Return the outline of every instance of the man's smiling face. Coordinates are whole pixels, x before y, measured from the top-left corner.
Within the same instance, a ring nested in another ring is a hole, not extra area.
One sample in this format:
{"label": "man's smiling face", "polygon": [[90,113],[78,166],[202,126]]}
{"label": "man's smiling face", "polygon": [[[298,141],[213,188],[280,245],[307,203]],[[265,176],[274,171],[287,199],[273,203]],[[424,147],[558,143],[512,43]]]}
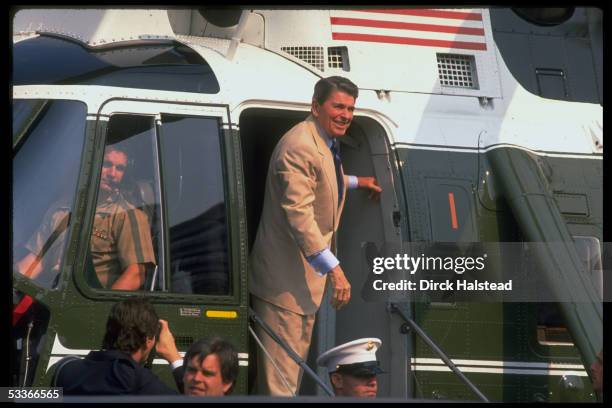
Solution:
{"label": "man's smiling face", "polygon": [[345,134],[352,121],[355,104],[355,98],[352,96],[342,91],[335,90],[329,96],[323,104],[319,104],[315,99],[312,103],[312,112],[321,127],[327,132],[330,137],[340,137]]}

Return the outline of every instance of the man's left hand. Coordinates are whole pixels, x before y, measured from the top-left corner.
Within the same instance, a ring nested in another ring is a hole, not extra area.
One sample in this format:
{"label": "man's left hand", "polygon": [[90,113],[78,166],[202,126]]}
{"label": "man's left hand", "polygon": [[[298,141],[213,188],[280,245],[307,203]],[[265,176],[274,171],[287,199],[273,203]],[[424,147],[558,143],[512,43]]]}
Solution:
{"label": "man's left hand", "polygon": [[170,363],[181,359],[180,355],[178,352],[173,335],[169,329],[167,321],[160,319],[159,321],[161,328],[158,340],[156,346],[156,353]]}
{"label": "man's left hand", "polygon": [[381,192],[382,192],[382,188],[378,184],[376,178],[372,177],[358,177],[358,188],[369,189],[369,198],[371,199],[378,200]]}

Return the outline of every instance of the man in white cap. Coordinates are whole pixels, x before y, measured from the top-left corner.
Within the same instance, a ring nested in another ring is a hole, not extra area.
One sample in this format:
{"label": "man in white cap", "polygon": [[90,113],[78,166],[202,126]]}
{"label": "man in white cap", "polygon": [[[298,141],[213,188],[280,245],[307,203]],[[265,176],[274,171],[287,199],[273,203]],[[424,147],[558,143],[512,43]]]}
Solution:
{"label": "man in white cap", "polygon": [[383,373],[376,358],[376,352],[382,343],[380,339],[376,338],[363,338],[340,345],[329,350],[320,355],[317,360],[317,364],[327,368],[330,376],[330,380],[335,392],[336,396],[345,396],[367,398],[371,398],[376,397],[378,388],[377,379],[377,374]]}

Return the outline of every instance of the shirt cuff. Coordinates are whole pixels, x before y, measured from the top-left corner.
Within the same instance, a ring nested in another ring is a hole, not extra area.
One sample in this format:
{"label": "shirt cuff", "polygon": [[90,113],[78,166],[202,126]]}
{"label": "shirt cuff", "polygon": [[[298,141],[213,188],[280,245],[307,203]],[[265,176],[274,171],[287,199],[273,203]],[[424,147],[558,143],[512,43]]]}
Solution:
{"label": "shirt cuff", "polygon": [[356,176],[351,175],[347,175],[348,179],[348,183],[347,187],[350,191],[351,190],[358,188],[358,177]]}
{"label": "shirt cuff", "polygon": [[316,254],[309,256],[307,259],[309,263],[313,268],[318,275],[322,277],[324,276],[332,269],[340,263],[339,261],[330,250],[327,248]]}
{"label": "shirt cuff", "polygon": [[171,363],[172,369],[173,370],[174,370],[182,366],[183,364],[183,359],[179,359]]}

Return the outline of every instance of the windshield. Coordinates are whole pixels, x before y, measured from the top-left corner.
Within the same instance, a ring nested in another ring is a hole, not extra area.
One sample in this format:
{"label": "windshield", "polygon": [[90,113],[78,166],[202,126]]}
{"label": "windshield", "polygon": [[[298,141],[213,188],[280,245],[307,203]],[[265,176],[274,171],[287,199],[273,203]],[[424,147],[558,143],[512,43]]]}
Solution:
{"label": "windshield", "polygon": [[15,120],[13,128],[13,140],[17,142],[13,152],[12,241],[13,271],[35,280],[38,285],[48,288],[55,286],[63,260],[78,177],[86,123],[86,106],[81,102],[72,101],[14,100],[12,106]]}

